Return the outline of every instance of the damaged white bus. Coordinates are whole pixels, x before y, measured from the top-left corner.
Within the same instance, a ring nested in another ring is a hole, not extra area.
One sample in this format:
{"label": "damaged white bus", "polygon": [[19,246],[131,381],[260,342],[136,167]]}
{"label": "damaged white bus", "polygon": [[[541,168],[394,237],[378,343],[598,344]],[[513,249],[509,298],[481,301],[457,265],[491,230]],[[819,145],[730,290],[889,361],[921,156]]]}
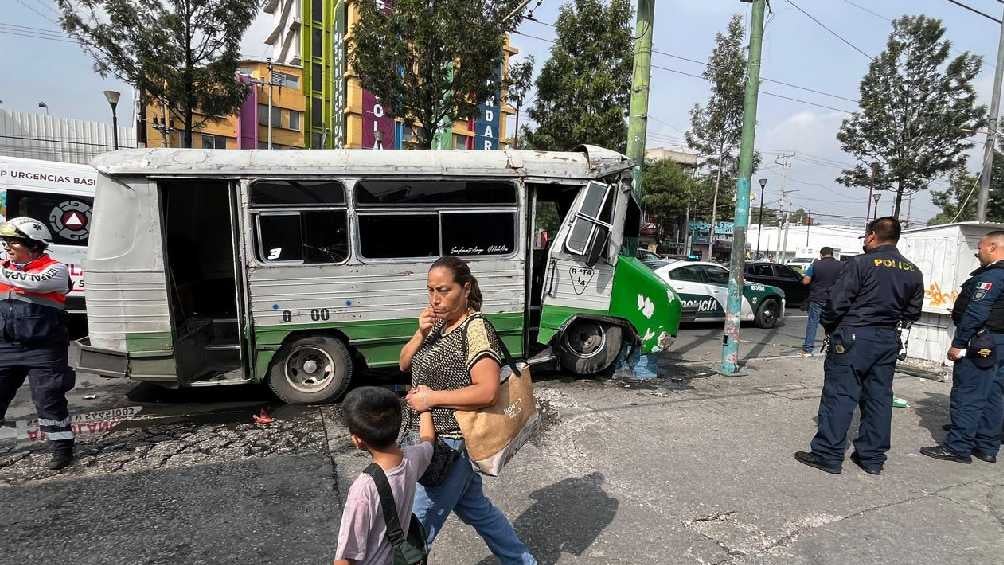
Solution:
{"label": "damaged white bus", "polygon": [[262,382],[286,402],[305,403],[336,399],[369,368],[396,366],[400,349],[416,330],[418,313],[426,306],[425,274],[434,258],[448,253],[468,259],[485,292],[484,309],[515,356],[529,356],[549,347],[566,371],[587,375],[610,368],[625,342],[636,342],[645,352],[663,349],[678,331],[681,303],[672,290],[640,262],[623,254],[626,240],[637,238],[641,216],[631,188],[630,161],[618,153],[587,146],[576,152],[490,151],[217,151],[169,149],[119,151],[98,157],[93,163],[100,173],[87,258],[89,336],[77,343],[71,359],[77,370],[174,386],[203,386]]}

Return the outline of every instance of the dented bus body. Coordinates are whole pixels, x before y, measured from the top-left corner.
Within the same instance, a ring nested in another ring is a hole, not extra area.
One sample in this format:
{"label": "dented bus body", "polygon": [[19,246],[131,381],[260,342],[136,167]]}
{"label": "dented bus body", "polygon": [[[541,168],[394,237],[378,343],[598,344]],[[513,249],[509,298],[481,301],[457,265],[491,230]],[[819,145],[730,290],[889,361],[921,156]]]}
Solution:
{"label": "dented bus body", "polygon": [[630,161],[622,155],[592,146],[573,152],[499,151],[222,151],[179,149],[130,150],[101,155],[93,163],[100,173],[87,258],[89,335],[76,343],[70,359],[77,370],[174,386],[203,386],[264,382],[285,402],[304,403],[336,399],[369,368],[396,366],[400,349],[416,331],[419,312],[427,305],[426,271],[440,255],[456,255],[468,260],[485,294],[482,311],[492,321],[513,355],[526,358],[548,348],[567,371],[590,375],[610,368],[625,343],[638,345],[644,352],[663,350],[677,333],[681,307],[675,292],[638,261],[621,253],[639,235],[640,211],[631,189]]}

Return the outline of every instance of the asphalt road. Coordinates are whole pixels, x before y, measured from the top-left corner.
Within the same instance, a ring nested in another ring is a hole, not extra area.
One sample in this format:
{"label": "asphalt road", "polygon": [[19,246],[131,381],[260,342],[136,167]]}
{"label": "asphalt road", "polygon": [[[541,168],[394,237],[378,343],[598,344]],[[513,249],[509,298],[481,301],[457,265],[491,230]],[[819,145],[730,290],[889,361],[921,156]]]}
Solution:
{"label": "asphalt road", "polygon": [[[742,328],[748,377],[724,379],[708,370],[718,360],[721,329],[717,324],[684,327],[663,373],[649,381],[540,375],[537,397],[545,426],[499,479],[485,479],[486,489],[544,563],[845,563],[849,561],[900,563],[991,563],[1004,556],[1004,474],[996,465],[940,463],[918,455],[916,449],[942,439],[949,384],[899,375],[895,390],[913,406],[894,413],[894,448],[883,476],[867,476],[847,462],[843,476],[830,476],[795,463],[790,453],[806,447],[812,434],[821,381],[821,360],[796,358],[805,319],[793,317],[772,330]],[[16,437],[25,426],[0,428],[0,537],[5,541],[0,563],[326,563],[333,557],[343,496],[368,459],[352,448],[336,406],[282,407],[259,387],[173,391],[84,375],[70,398],[80,437],[78,464],[58,474],[44,470],[45,444]],[[452,519],[433,549],[432,564],[493,563],[486,548],[471,529]],[[7,418],[28,424],[33,413],[27,387],[21,391]],[[264,408],[271,422],[253,422]]]}

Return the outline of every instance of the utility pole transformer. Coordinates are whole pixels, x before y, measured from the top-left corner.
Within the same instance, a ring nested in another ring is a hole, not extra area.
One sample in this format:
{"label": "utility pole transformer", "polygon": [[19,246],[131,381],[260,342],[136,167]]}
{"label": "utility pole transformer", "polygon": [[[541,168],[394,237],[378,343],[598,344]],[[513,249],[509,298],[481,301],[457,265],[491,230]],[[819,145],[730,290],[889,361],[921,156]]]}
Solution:
{"label": "utility pole transformer", "polygon": [[636,197],[641,198],[643,191],[641,180],[641,172],[645,157],[647,129],[647,115],[649,98],[652,48],[653,38],[654,4],[656,0],[638,0],[635,36],[633,72],[630,103],[630,113],[628,129],[627,155],[633,162],[633,185]]}
{"label": "utility pole transformer", "polygon": [[981,223],[986,222],[987,207],[998,128],[998,121],[1000,101],[1002,75],[1004,75],[1004,16],[1002,16],[1000,33],[994,77],[991,103],[982,172],[980,180],[981,185],[978,197],[977,210],[977,221]]}
{"label": "utility pole transformer", "polygon": [[742,136],[740,148],[739,175],[737,181],[736,208],[731,257],[721,366],[719,372],[726,376],[740,376],[738,366],[741,310],[744,282],[745,247],[750,201],[750,185],[752,173],[760,70],[764,16],[766,0],[753,0],[745,93]]}

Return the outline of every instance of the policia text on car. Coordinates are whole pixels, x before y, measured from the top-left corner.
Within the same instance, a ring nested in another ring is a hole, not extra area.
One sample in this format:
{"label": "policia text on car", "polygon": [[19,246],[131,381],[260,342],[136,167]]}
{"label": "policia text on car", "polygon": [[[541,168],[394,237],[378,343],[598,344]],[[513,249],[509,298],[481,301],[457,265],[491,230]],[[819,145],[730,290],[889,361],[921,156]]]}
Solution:
{"label": "policia text on car", "polygon": [[824,368],[825,376],[818,414],[818,430],[811,442],[811,451],[794,453],[799,462],[833,474],[840,473],[845,452],[847,435],[855,407],[860,405],[860,424],[851,459],[869,474],[880,474],[890,445],[892,408],[892,381],[900,346],[899,327],[913,323],[920,318],[924,298],[923,276],[916,266],[902,256],[896,247],[902,229],[897,219],[883,216],[867,226],[863,245],[865,253],[852,259],[832,288],[821,322],[828,336],[828,346]]}
{"label": "policia text on car", "polygon": [[952,317],[957,329],[946,357],[954,362],[952,387],[950,395],[950,424],[943,445],[921,448],[921,453],[933,458],[969,464],[973,457],[992,463],[996,462],[1001,443],[1002,426],[1004,422],[1004,372],[999,368],[1004,340],[1004,230],[987,233],[979,242],[977,256],[981,265],[963,285],[952,311]]}
{"label": "policia text on car", "polygon": [[67,267],[47,255],[45,249],[51,241],[51,235],[43,224],[31,218],[19,217],[0,224],[0,237],[7,255],[0,266],[0,422],[4,416],[19,387],[28,379],[37,413],[40,431],[45,433],[52,451],[51,469],[62,469],[72,461],[74,439],[65,394],[75,385],[75,374],[67,364],[68,336],[65,320],[65,298],[71,287]]}

